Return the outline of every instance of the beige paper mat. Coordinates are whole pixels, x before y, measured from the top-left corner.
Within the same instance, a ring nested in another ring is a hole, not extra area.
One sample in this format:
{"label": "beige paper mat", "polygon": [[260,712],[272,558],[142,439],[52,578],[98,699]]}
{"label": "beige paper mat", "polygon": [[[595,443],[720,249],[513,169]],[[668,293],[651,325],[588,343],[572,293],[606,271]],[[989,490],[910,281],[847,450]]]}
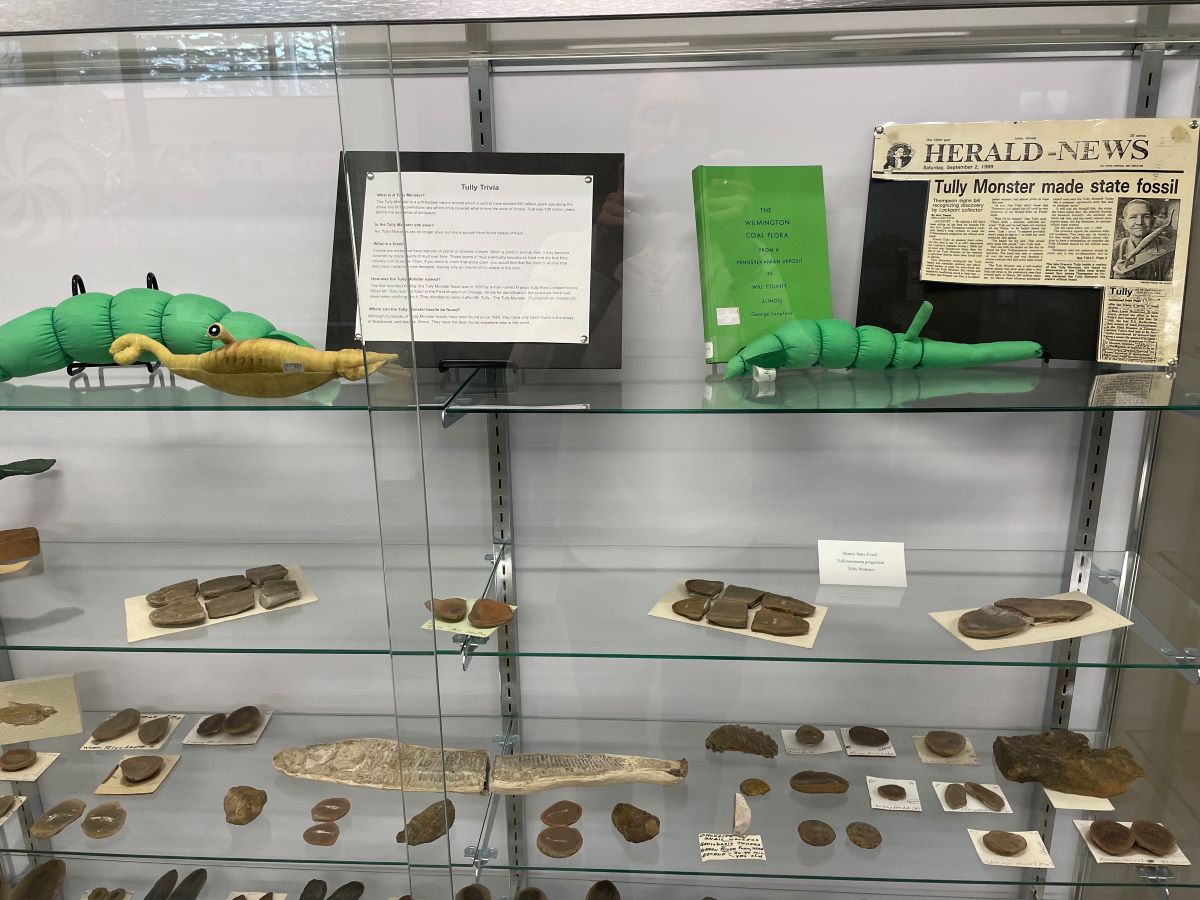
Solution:
{"label": "beige paper mat", "polygon": [[[431,618],[421,625],[422,629],[427,630],[434,629],[445,632],[460,634],[481,638],[489,638],[500,626],[489,628],[479,628],[470,624],[468,620],[472,608],[477,600],[469,602],[466,615],[462,621],[455,623],[447,622]],[[517,605],[511,605],[510,607],[514,614],[514,620],[517,610]]]}
{"label": "beige paper mat", "polygon": [[752,631],[750,627],[756,610],[751,610],[747,627],[743,629],[732,629],[710,624],[705,621],[693,621],[673,612],[671,608],[674,603],[689,596],[685,586],[685,579],[679,579],[649,612],[650,616],[687,625],[711,629],[721,632],[783,644],[804,649],[812,649],[829,607],[816,605],[816,612],[808,618],[809,632],[805,635],[789,637],[776,636]]}
{"label": "beige paper mat", "polygon": [[925,764],[967,765],[976,766],[981,765],[974,750],[971,740],[967,737],[964,749],[954,756],[950,757],[944,757],[931,753],[925,743],[923,735],[912,735],[913,741],[920,761]]}
{"label": "beige paper mat", "polygon": [[12,772],[0,772],[0,780],[12,782],[35,782],[61,754],[56,752],[38,752],[36,762],[24,770]]}
{"label": "beige paper mat", "polygon": [[140,726],[151,720],[166,717],[169,721],[167,732],[160,741],[152,745],[144,744],[138,736],[138,729],[133,730],[117,738],[100,743],[95,742],[90,736],[80,750],[90,751],[137,750],[143,753],[155,753],[165,745],[184,718],[184,714],[158,713],[140,715]]}
{"label": "beige paper mat", "polygon": [[[0,715],[14,704],[33,704],[42,708],[25,710],[23,716],[44,719],[27,724],[10,724],[0,721],[0,744],[9,744],[82,733],[82,724],[73,675],[38,677],[0,683]],[[11,710],[13,718],[18,714],[17,710]]]}
{"label": "beige paper mat", "polygon": [[968,829],[970,839],[981,861],[986,865],[1029,868],[1054,868],[1053,862],[1039,833],[1035,831],[1016,831],[1010,832],[1024,837],[1027,842],[1027,848],[1020,854],[1013,857],[1007,857],[996,854],[986,848],[981,842],[986,830]]}
{"label": "beige paper mat", "polygon": [[970,638],[963,635],[957,630],[957,621],[963,614],[979,607],[974,607],[930,613],[932,618],[961,642],[973,650],[980,651],[1036,645],[1101,633],[1132,625],[1132,622],[1094,599],[1078,592],[1051,595],[1046,599],[1074,599],[1086,601],[1092,606],[1092,612],[1072,622],[1050,623],[1032,626],[1021,633],[989,640]]}
{"label": "beige paper mat", "polygon": [[[119,762],[109,774],[93,792],[97,795],[139,795],[152,794],[158,789],[180,760],[180,755],[162,755],[164,762],[163,767],[155,777],[146,781],[135,784],[126,783],[121,774]],[[122,761],[136,756],[145,754],[130,754],[122,757]]]}
{"label": "beige paper mat", "polygon": [[[1108,854],[1092,843],[1087,833],[1092,823],[1086,820],[1074,820],[1074,824],[1098,863],[1118,863],[1142,865],[1156,865],[1167,866],[1190,865],[1189,861],[1177,844],[1173,853],[1161,857],[1150,854],[1136,846],[1126,853],[1119,856]],[[1119,822],[1126,827],[1132,825],[1130,821]]]}
{"label": "beige paper mat", "polygon": [[300,598],[270,609],[264,609],[256,602],[254,607],[242,613],[217,619],[208,619],[198,624],[175,628],[160,628],[149,623],[149,613],[154,609],[146,601],[146,594],[124,599],[127,630],[127,642],[132,643],[172,634],[215,626],[253,616],[281,611],[317,602],[317,598],[299,566],[287,565],[289,579],[295,581],[301,593]]}
{"label": "beige paper mat", "polygon": [[1042,787],[1049,802],[1057,809],[1099,811],[1111,811],[1116,809],[1109,799],[1062,792]]}

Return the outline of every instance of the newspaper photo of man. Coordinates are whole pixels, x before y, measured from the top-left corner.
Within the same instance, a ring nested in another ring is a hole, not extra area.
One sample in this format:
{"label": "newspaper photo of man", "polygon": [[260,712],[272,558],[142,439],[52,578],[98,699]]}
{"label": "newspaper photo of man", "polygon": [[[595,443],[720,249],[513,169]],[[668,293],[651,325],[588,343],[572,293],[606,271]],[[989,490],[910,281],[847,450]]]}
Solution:
{"label": "newspaper photo of man", "polygon": [[1146,281],[1172,281],[1177,232],[1176,228],[1179,200],[1152,200],[1144,198],[1119,198],[1116,227],[1112,258],[1112,278]]}

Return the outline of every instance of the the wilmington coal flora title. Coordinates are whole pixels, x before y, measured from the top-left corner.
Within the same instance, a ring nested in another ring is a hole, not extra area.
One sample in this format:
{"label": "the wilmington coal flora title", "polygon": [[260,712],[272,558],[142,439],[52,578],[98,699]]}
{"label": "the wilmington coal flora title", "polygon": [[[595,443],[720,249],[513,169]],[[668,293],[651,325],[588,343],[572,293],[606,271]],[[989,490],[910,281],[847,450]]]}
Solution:
{"label": "the wilmington coal flora title", "polygon": [[871,177],[928,181],[921,278],[929,281],[1011,285],[1092,286],[1104,288],[1097,358],[1102,362],[1168,365],[1177,355],[1200,127],[1188,119],[1106,119],[1094,120],[888,125],[876,131]]}

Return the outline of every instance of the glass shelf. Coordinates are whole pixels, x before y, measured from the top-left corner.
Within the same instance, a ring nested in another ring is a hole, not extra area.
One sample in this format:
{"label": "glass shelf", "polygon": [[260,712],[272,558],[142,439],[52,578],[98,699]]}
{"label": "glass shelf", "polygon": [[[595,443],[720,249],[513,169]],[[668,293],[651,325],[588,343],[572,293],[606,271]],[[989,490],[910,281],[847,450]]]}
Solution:
{"label": "glass shelf", "polygon": [[776,381],[758,384],[748,378],[726,381],[697,359],[631,359],[619,370],[477,371],[444,407],[448,420],[467,413],[728,413],[1077,411],[1099,409],[1200,409],[1200,392],[1187,376],[1200,368],[1200,361],[1184,358],[1177,372],[1111,372],[1070,363],[1018,364],[981,369],[865,371],[816,369],[780,372]]}
{"label": "glass shelf", "polygon": [[[986,605],[1004,597],[1059,594],[1071,558],[1063,553],[1040,551],[907,550],[908,588],[855,588],[820,585],[815,547],[701,548],[633,546],[573,547],[523,546],[517,549],[521,574],[519,607],[520,649],[515,652],[501,650],[496,640],[477,645],[473,655],[577,658],[725,660],[984,666],[1056,666],[1051,643],[999,650],[973,651],[935,622],[928,613]],[[697,576],[756,587],[830,606],[812,650],[751,637],[749,632],[710,628],[652,617],[647,614],[679,579]],[[1111,608],[1117,603],[1116,588],[1125,554],[1113,551],[1094,553],[1089,595]],[[1072,666],[1109,668],[1106,652],[1070,661]],[[1176,659],[1156,655],[1157,662],[1130,667],[1187,668]],[[438,654],[458,655],[461,650],[439,631]],[[1107,647],[1108,636],[1092,637],[1099,647]]]}
{"label": "glass shelf", "polygon": [[[980,759],[980,766],[926,765],[919,761],[912,739],[929,728],[874,723],[887,728],[898,754],[896,758],[847,757],[843,752],[809,756],[787,755],[782,748],[774,760],[733,752],[706,752],[704,739],[718,723],[550,719],[522,718],[521,753],[621,753],[689,760],[688,777],[674,786],[628,785],[555,790],[525,797],[525,853],[519,864],[511,860],[498,824],[488,845],[500,853],[485,869],[527,870],[531,886],[539,886],[538,872],[584,873],[607,878],[691,876],[709,879],[796,880],[792,890],[804,890],[803,881],[830,881],[925,884],[1015,885],[1032,883],[1041,871],[1049,884],[1142,884],[1133,865],[1076,866],[1088,849],[1069,820],[1093,818],[1094,813],[1060,810],[1049,848],[1055,867],[1047,871],[982,865],[972,847],[966,829],[1037,830],[1047,798],[1039,785],[1008,782],[995,768],[990,747],[997,734],[1020,734],[1021,730],[962,730]],[[753,812],[750,833],[762,835],[767,861],[721,861],[699,864],[698,833],[729,833],[734,793],[748,776],[767,780],[771,793],[748,801]],[[583,848],[574,857],[550,860],[535,847],[541,811],[558,800],[574,800],[585,809],[577,828],[583,833]],[[968,780],[1001,785],[1013,814],[943,812],[930,782]],[[866,776],[916,780],[922,813],[872,810],[865,781]],[[627,844],[611,824],[610,811],[617,802],[630,802],[660,817],[663,829],[657,838],[641,844]],[[806,769],[832,771],[851,782],[844,795],[802,795],[789,789],[789,776]],[[1172,803],[1156,793],[1152,778],[1144,778],[1114,802],[1119,821],[1146,814],[1143,803],[1164,811]],[[828,822],[839,835],[833,844],[821,849],[802,844],[796,832],[799,821],[812,818]],[[883,845],[873,852],[850,845],[843,830],[852,821],[870,822],[882,832]],[[451,848],[456,851],[481,823],[474,805],[461,805],[454,798],[458,812]],[[1165,821],[1190,859],[1200,850],[1188,819]],[[781,728],[794,729],[800,722],[748,723],[780,741]],[[1175,885],[1200,885],[1190,867],[1175,867]],[[953,728],[953,724],[933,723],[928,727]],[[839,723],[818,723],[830,729]]]}

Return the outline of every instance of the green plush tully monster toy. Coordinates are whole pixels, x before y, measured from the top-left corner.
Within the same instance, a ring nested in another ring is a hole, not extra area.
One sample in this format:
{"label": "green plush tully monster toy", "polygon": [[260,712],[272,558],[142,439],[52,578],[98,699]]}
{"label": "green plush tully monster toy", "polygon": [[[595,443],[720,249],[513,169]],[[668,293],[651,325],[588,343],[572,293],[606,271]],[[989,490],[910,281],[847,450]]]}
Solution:
{"label": "green plush tully monster toy", "polygon": [[926,300],[921,305],[908,329],[902,333],[893,333],[879,327],[867,325],[856,327],[841,319],[794,320],[751,342],[728,362],[725,373],[726,380],[742,376],[753,366],[776,369],[813,367],[874,369],[955,368],[987,365],[1042,357],[1044,349],[1036,342],[1012,341],[971,344],[939,341],[918,336],[933,312],[933,305]]}

